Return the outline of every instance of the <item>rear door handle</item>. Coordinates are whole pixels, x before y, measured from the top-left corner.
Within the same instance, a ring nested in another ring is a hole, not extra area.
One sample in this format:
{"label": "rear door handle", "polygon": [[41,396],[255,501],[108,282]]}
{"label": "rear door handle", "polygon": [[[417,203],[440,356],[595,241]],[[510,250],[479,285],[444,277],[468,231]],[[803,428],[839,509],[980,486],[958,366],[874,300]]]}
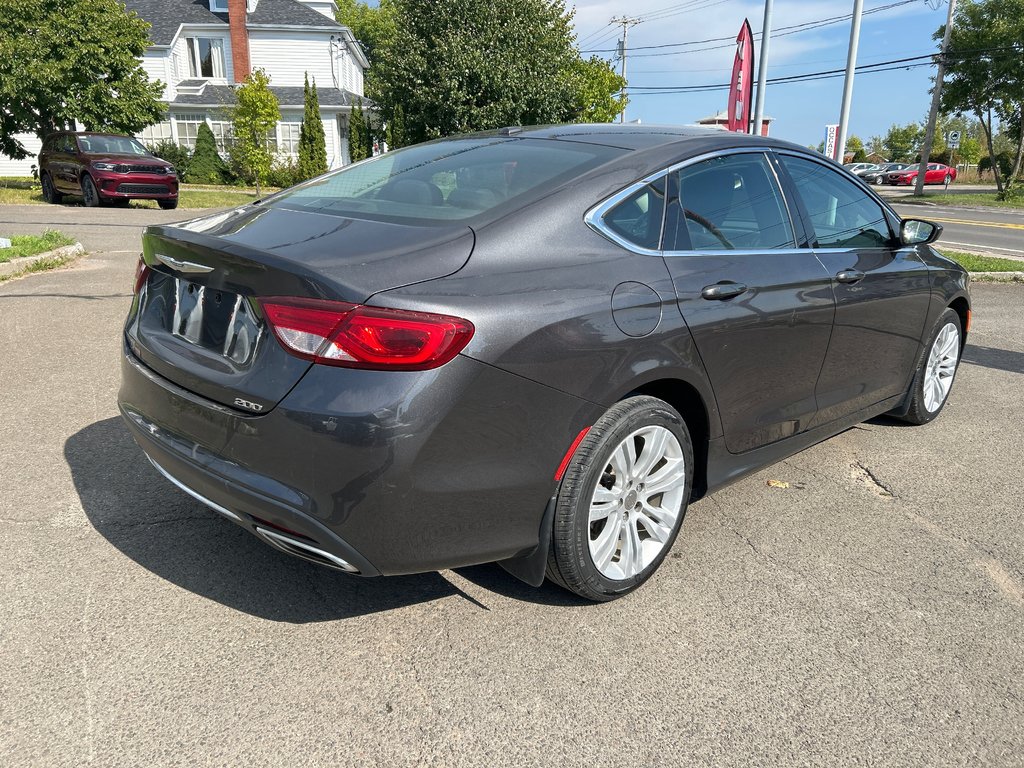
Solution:
{"label": "rear door handle", "polygon": [[838,273],[835,278],[839,283],[857,283],[865,277],[865,273],[855,269],[848,269]]}
{"label": "rear door handle", "polygon": [[709,300],[722,300],[732,298],[741,294],[747,291],[747,286],[739,283],[730,282],[726,283],[721,283],[704,287],[701,292],[703,298]]}

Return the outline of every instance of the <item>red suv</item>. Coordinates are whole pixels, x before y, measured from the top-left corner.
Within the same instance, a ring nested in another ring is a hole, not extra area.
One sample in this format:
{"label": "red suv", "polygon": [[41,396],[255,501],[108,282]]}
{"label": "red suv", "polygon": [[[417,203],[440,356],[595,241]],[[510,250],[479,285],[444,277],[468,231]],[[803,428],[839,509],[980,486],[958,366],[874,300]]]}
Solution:
{"label": "red suv", "polygon": [[125,204],[132,199],[155,199],[163,209],[176,209],[178,201],[178,179],[174,166],[154,156],[136,138],[112,134],[85,132],[59,132],[46,137],[39,155],[39,170],[43,197],[49,203],[60,203],[64,195],[81,195],[86,206],[95,206],[112,202]]}

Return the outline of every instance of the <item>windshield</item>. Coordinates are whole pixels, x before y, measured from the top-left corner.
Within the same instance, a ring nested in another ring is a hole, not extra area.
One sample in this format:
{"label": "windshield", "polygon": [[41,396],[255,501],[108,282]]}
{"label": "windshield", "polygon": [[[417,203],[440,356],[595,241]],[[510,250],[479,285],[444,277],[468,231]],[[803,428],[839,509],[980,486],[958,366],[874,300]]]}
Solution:
{"label": "windshield", "polygon": [[150,155],[150,154],[141,143],[131,137],[103,136],[91,135],[93,136],[77,136],[76,138],[81,151],[94,154]]}
{"label": "windshield", "polygon": [[566,181],[621,155],[625,150],[610,147],[543,140],[488,137],[446,140],[422,144],[394,151],[345,168],[277,195],[266,202],[268,206],[417,224],[437,224],[468,219],[490,210],[524,202],[525,198]]}
{"label": "windshield", "polygon": [[911,166],[906,166],[901,170],[910,171],[915,170],[919,170],[919,165],[909,165]]}

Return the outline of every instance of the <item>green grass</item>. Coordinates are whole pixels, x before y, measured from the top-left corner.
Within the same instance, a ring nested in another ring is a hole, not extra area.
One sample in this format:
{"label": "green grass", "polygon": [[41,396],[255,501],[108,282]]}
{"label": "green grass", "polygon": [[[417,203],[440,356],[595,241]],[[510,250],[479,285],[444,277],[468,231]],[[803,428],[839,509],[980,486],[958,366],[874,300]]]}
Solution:
{"label": "green grass", "polygon": [[12,247],[0,249],[0,263],[7,262],[17,258],[35,255],[49,251],[59,247],[73,244],[75,240],[56,230],[48,230],[41,235],[15,235],[11,237]]}
{"label": "green grass", "polygon": [[[984,206],[1017,209],[1024,209],[1024,196],[1009,200],[998,200],[995,192],[987,193],[941,194],[929,194],[924,198],[927,202],[952,206]],[[901,203],[906,202],[905,198],[895,201]]]}
{"label": "green grass", "polygon": [[954,260],[970,272],[1024,272],[1024,261],[994,257],[982,256],[963,252],[948,250],[942,250],[942,255]]}
{"label": "green grass", "polygon": [[[183,209],[202,209],[235,207],[256,200],[255,190],[226,186],[218,187],[207,186],[194,188],[188,185],[182,185],[179,197],[179,207]],[[0,178],[0,204],[45,204],[40,190],[31,179],[19,178]],[[158,208],[156,201],[146,200],[135,200],[130,203],[131,208]],[[68,195],[64,200],[70,203],[80,203],[81,197]],[[264,195],[277,191],[276,187],[262,190]]]}

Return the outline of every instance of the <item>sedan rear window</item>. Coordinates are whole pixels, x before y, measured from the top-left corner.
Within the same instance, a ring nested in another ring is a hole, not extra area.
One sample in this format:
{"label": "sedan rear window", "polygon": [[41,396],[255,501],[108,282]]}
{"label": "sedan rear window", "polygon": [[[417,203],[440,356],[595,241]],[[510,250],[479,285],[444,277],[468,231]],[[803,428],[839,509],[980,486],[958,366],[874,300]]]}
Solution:
{"label": "sedan rear window", "polygon": [[501,207],[523,204],[528,198],[620,156],[624,150],[611,147],[529,139],[471,138],[433,142],[397,150],[345,168],[277,195],[266,202],[269,206],[406,223],[427,224],[466,220]]}

